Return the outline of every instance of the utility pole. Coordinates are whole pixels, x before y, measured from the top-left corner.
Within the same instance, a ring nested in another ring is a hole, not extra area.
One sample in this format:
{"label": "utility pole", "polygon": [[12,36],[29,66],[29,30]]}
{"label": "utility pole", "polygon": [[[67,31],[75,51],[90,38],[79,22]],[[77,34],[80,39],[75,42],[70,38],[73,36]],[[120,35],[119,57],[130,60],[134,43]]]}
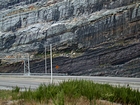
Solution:
{"label": "utility pole", "polygon": [[30,76],[30,57],[28,52],[28,76]]}
{"label": "utility pole", "polygon": [[47,61],[46,54],[46,45],[44,46],[45,48],[45,73],[47,73],[47,62],[46,59]]}
{"label": "utility pole", "polygon": [[26,75],[30,76],[30,57],[28,52],[24,57],[23,60],[24,58],[24,75]]}
{"label": "utility pole", "polygon": [[52,64],[52,44],[50,44],[50,58],[51,70],[51,85],[53,82],[53,77]]}
{"label": "utility pole", "polygon": [[26,60],[25,62],[26,59],[24,57],[24,76],[26,72]]}
{"label": "utility pole", "polygon": [[47,58],[46,54],[47,50],[46,48],[46,44],[42,44],[41,42],[37,42],[42,45],[45,49],[44,54],[45,52],[45,68],[44,72],[46,75],[47,71]]}

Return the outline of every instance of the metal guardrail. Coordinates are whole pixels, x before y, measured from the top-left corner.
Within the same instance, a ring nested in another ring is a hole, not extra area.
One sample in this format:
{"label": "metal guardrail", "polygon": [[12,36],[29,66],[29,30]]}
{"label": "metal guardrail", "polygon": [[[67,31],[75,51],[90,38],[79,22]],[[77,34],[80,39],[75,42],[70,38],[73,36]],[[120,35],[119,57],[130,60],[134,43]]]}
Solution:
{"label": "metal guardrail", "polygon": [[[31,74],[27,73],[0,73],[0,75],[17,75],[30,76],[50,76],[52,74],[50,73],[29,73]],[[54,76],[67,76],[69,74],[65,73],[53,73]]]}
{"label": "metal guardrail", "polygon": [[0,73],[0,75],[24,75],[24,73]]}

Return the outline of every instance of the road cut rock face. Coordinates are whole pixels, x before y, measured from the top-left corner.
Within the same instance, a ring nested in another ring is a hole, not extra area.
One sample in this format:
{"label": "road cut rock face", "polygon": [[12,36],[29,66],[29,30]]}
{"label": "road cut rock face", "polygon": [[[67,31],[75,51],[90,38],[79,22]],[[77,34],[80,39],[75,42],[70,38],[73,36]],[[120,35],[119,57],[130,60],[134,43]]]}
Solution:
{"label": "road cut rock face", "polygon": [[[1,8],[0,17],[0,51],[1,57],[3,53],[22,52],[32,52],[37,53],[44,50],[44,45],[48,46],[52,43],[54,52],[81,52],[82,54],[73,58],[66,56],[54,58],[53,63],[54,67],[54,71],[58,72],[67,73],[73,75],[93,75],[116,76],[140,77],[140,0],[0,0],[0,10]],[[43,64],[44,61],[38,61],[30,63],[35,69],[32,70],[32,72],[43,72],[44,67]],[[55,68],[56,65],[60,65],[57,71]],[[43,65],[41,67],[37,67],[36,68],[37,64]],[[48,63],[48,71],[50,71],[49,62]],[[18,72],[22,70],[19,69],[14,71]],[[49,47],[47,47],[47,51],[49,51]]]}

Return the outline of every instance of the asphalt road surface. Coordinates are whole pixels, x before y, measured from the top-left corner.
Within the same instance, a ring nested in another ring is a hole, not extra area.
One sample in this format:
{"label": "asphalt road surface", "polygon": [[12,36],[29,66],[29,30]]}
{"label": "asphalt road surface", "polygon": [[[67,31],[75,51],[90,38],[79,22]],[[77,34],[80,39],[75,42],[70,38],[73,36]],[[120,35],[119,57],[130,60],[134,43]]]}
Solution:
{"label": "asphalt road surface", "polygon": [[[15,75],[17,76],[9,75],[0,75],[0,89],[10,90],[14,88],[13,87],[17,86],[24,90],[25,88],[29,89],[27,88],[35,89],[41,84],[45,84],[47,85],[51,83],[51,79],[50,76],[24,76],[20,75],[20,76]],[[107,84],[105,83],[115,86],[113,85],[117,86],[115,85],[124,86],[128,86],[128,84],[131,88],[136,89],[138,89],[140,92],[140,78],[131,78],[115,77],[104,77],[88,76],[53,76],[53,83],[55,84],[59,84],[60,82],[69,80],[74,79],[78,79],[76,80],[82,79],[87,80],[91,80],[98,83],[105,84]]]}

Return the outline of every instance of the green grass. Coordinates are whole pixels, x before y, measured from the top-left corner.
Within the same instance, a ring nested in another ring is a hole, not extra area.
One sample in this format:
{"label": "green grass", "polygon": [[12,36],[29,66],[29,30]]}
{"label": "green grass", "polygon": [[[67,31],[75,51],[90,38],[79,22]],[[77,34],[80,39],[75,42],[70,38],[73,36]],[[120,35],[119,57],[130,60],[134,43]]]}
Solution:
{"label": "green grass", "polygon": [[9,98],[11,96],[12,92],[13,91],[5,90],[0,90],[0,99],[4,100]]}
{"label": "green grass", "polygon": [[[27,89],[23,92],[20,92],[19,89],[18,87],[14,88],[10,94],[14,94],[13,100],[17,99],[15,100],[23,99],[29,102],[32,101],[38,102],[41,103],[49,103],[50,100],[52,100],[53,104],[56,105],[64,105],[66,100],[66,99],[73,100],[73,101],[82,98],[80,97],[84,97],[89,100],[90,104],[91,105],[96,104],[96,101],[93,100],[106,100],[112,102],[120,103],[124,105],[129,105],[127,104],[134,105],[140,105],[140,92],[137,90],[132,90],[131,88],[127,87],[113,87],[107,84],[101,84],[95,83],[91,81],[81,80],[68,80],[70,81],[65,81],[61,83],[58,85],[51,84],[47,86],[45,84],[41,84],[36,90]],[[1,97],[3,95],[1,94],[0,94]],[[2,93],[5,94],[7,93]],[[20,96],[19,94],[20,93]]]}

